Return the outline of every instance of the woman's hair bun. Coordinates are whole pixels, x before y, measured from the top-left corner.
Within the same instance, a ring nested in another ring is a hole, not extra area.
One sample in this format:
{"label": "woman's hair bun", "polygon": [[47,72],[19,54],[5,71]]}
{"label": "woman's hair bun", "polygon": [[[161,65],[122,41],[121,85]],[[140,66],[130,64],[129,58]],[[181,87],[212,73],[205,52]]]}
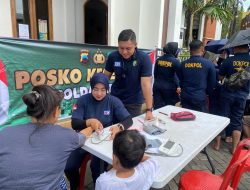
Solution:
{"label": "woman's hair bun", "polygon": [[30,107],[34,107],[37,103],[38,102],[40,97],[41,97],[41,93],[40,95],[37,91],[33,91],[29,93],[24,95],[22,98],[23,102],[28,106]]}

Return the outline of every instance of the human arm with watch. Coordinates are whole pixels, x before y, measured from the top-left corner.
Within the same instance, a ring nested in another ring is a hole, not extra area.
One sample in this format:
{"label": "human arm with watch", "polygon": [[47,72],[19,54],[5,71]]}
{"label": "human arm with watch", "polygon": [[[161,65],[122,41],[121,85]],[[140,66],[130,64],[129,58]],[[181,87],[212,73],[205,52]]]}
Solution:
{"label": "human arm with watch", "polygon": [[111,134],[111,139],[114,139],[115,135],[119,132],[125,130],[127,130],[131,125],[132,127],[133,122],[132,118],[130,115],[122,121],[117,124],[116,124],[112,126],[111,126],[110,130]]}
{"label": "human arm with watch", "polygon": [[99,120],[94,118],[92,118],[84,120],[79,119],[75,118],[72,118],[71,125],[72,123],[72,128],[75,130],[80,132],[81,133],[86,135],[84,136],[90,136],[94,130],[95,131],[97,132],[97,133],[101,131],[102,131],[103,127],[103,126]]}
{"label": "human arm with watch", "polygon": [[87,95],[82,96],[79,98],[74,106],[73,113],[72,111],[71,125],[74,130],[78,132],[79,132],[84,129],[91,127],[94,131],[98,131],[96,132],[102,131],[103,127],[102,123],[94,116],[90,117],[87,114],[89,111],[90,113],[89,109],[90,105],[92,108],[90,100],[92,100],[93,99],[90,94],[85,94]]}
{"label": "human arm with watch", "polygon": [[153,106],[152,98],[153,100],[152,95],[152,87],[151,85],[152,79],[151,75],[150,77],[141,77],[141,85],[143,94],[145,101],[146,107],[146,111],[145,118],[146,120],[150,120],[154,118],[153,114],[152,113],[152,104]]}
{"label": "human arm with watch", "polygon": [[124,106],[120,99],[116,98],[118,97],[111,96],[111,106],[113,113],[113,120],[116,121],[120,122],[116,124],[111,126],[110,129],[111,135],[111,139],[114,139],[115,135],[120,131],[128,129],[129,127],[133,125],[133,121],[131,116],[127,110]]}

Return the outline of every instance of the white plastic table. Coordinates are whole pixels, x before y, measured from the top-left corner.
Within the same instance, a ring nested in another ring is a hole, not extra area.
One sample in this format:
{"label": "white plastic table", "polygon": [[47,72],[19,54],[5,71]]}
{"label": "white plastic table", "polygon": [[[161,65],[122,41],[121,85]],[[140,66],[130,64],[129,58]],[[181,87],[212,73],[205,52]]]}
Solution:
{"label": "white plastic table", "polygon": [[[161,138],[169,138],[181,144],[183,148],[183,154],[178,157],[167,157],[155,156],[159,162],[160,168],[152,186],[154,188],[162,188],[183,169],[186,165],[214,139],[230,122],[229,118],[204,113],[186,109],[173,106],[166,106],[154,111],[153,114],[166,122],[165,129],[166,127],[167,131],[159,136]],[[95,144],[91,143],[91,139],[88,139],[85,144],[82,148],[94,155],[111,164],[112,162],[112,141],[104,141],[99,144]],[[196,115],[196,119],[193,121],[174,121],[168,117],[171,112],[177,112],[185,110],[190,111]],[[143,125],[138,121],[138,117],[140,120],[144,119],[144,115],[142,115],[137,117],[133,118],[134,123],[133,126],[139,126]],[[159,113],[159,111],[169,114],[167,116]]]}

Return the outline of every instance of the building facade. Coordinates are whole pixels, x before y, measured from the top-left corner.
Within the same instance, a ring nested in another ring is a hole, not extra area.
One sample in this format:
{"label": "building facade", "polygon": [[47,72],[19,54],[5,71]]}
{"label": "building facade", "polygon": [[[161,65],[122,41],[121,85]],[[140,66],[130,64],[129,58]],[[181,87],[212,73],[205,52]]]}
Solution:
{"label": "building facade", "polygon": [[[129,28],[133,29],[137,35],[138,47],[143,48],[151,49],[155,47],[161,47],[167,42],[172,41],[179,42],[179,46],[182,47],[184,37],[186,28],[185,23],[185,10],[183,10],[183,0],[93,0],[1,0],[0,5],[0,11],[2,16],[0,19],[0,36],[47,40],[82,43],[102,44],[104,45],[117,46],[117,38],[121,30]],[[199,22],[195,29],[199,32],[199,40],[203,40],[204,22],[204,18],[199,18]],[[210,38],[218,38],[216,34]],[[217,27],[213,29],[215,33]]]}

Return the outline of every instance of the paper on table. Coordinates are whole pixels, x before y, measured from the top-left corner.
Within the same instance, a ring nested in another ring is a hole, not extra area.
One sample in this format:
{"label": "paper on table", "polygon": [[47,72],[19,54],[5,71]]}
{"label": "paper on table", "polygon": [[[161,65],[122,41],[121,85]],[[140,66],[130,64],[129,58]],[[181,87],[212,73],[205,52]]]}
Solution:
{"label": "paper on table", "polygon": [[129,130],[136,130],[140,132],[143,131],[143,126],[132,126],[127,129]]}

